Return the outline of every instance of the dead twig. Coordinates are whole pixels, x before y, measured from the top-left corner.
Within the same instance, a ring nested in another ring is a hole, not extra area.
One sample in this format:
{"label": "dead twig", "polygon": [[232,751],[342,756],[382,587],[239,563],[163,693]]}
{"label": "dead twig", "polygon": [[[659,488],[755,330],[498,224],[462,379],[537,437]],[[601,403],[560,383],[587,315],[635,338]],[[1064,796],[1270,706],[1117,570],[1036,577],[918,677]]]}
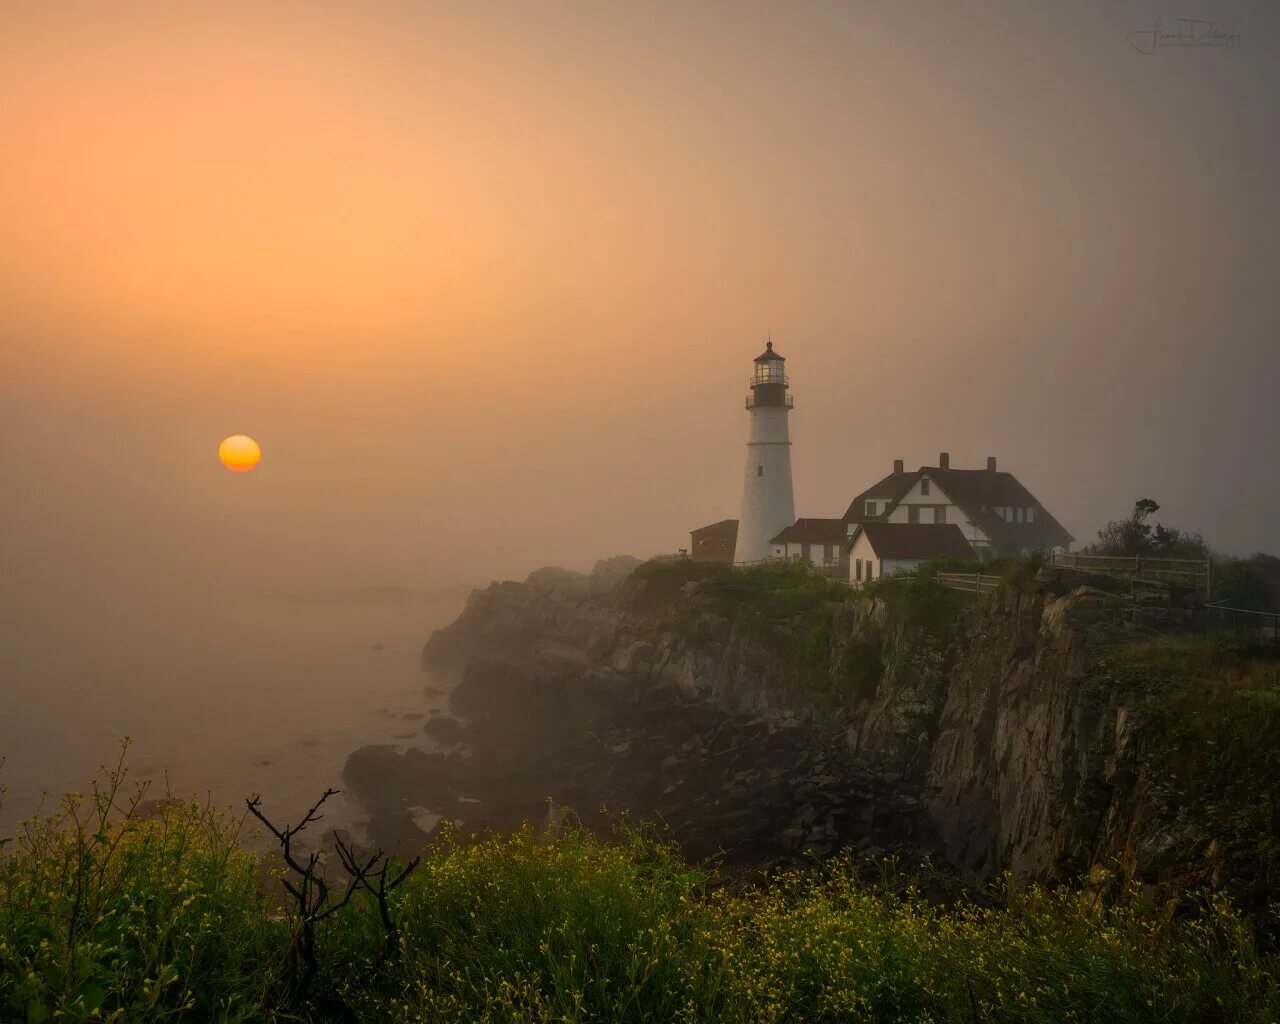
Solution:
{"label": "dead twig", "polygon": [[295,903],[296,925],[290,951],[295,991],[304,1000],[318,972],[315,933],[315,926],[347,905],[363,879],[358,875],[352,874],[340,898],[331,901],[331,890],[324,876],[321,851],[312,851],[303,860],[296,852],[293,844],[296,837],[310,825],[323,819],[320,809],[327,800],[339,792],[329,787],[296,825],[278,827],[261,811],[261,796],[256,794],[246,800],[247,809],[275,838],[279,844],[285,866],[297,877],[283,876],[280,881]]}
{"label": "dead twig", "polygon": [[391,915],[387,899],[388,895],[404,882],[409,875],[420,863],[421,856],[414,857],[400,871],[393,873],[391,860],[380,849],[362,863],[354,846],[344,843],[339,837],[335,837],[335,847],[345,870],[371,895],[376,902],[380,919],[387,935],[380,963],[394,948],[398,927]]}

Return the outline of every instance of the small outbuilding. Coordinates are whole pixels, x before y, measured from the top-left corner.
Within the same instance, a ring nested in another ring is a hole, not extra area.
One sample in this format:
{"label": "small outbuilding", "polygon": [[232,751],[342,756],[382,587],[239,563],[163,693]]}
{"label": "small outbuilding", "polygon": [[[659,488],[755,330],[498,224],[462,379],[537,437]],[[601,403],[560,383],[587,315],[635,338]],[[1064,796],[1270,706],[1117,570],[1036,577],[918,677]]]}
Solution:
{"label": "small outbuilding", "polygon": [[691,531],[690,557],[695,561],[707,561],[733,564],[739,524],[738,519],[726,519]]}
{"label": "small outbuilding", "polygon": [[770,539],[770,555],[774,558],[808,559],[815,567],[831,569],[843,566],[846,554],[846,526],[842,519],[800,518]]}

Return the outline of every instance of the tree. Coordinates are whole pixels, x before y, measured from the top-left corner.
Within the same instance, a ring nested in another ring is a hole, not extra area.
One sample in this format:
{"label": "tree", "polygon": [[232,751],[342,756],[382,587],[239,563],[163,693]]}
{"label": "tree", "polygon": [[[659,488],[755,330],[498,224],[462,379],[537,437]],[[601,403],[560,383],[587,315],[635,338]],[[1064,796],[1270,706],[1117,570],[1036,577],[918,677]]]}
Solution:
{"label": "tree", "polygon": [[1122,520],[1110,521],[1098,534],[1098,542],[1088,548],[1087,553],[1130,557],[1138,555],[1166,558],[1199,559],[1208,557],[1208,547],[1201,534],[1185,532],[1179,528],[1148,522],[1149,518],[1160,509],[1159,503],[1149,498],[1143,498],[1136,502],[1128,517]]}
{"label": "tree", "polygon": [[1098,533],[1098,542],[1091,546],[1091,553],[1116,556],[1132,556],[1145,553],[1150,545],[1152,526],[1145,521],[1161,507],[1151,498],[1144,498],[1137,501],[1128,517],[1122,520],[1110,521]]}

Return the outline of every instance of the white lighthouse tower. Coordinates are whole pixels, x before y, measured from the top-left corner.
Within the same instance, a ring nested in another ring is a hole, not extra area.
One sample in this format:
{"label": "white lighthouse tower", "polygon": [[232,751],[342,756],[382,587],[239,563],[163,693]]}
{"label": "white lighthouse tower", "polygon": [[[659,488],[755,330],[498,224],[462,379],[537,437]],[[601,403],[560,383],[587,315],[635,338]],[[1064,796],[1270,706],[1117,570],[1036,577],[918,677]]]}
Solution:
{"label": "white lighthouse tower", "polygon": [[765,351],[754,360],[754,371],[746,404],[750,417],[750,425],[742,504],[734,560],[738,562],[755,562],[769,558],[771,538],[795,522],[788,417],[794,401],[788,393],[789,382],[785,374],[785,360],[774,351],[770,340]]}

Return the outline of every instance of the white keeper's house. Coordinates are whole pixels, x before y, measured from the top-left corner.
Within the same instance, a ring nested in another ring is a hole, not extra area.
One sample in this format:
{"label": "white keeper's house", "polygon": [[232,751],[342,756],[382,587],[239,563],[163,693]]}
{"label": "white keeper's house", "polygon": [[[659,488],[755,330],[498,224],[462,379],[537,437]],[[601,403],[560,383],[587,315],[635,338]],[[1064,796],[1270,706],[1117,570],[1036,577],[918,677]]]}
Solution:
{"label": "white keeper's house", "polygon": [[894,461],[893,472],[854,498],[843,518],[851,538],[857,526],[874,523],[955,525],[978,556],[1022,554],[1038,549],[1067,550],[1074,539],[1013,474],[998,470],[995,457],[988,457],[985,469],[952,469],[949,453],[940,453],[937,466],[923,466],[911,472],[905,471],[903,460]]}

